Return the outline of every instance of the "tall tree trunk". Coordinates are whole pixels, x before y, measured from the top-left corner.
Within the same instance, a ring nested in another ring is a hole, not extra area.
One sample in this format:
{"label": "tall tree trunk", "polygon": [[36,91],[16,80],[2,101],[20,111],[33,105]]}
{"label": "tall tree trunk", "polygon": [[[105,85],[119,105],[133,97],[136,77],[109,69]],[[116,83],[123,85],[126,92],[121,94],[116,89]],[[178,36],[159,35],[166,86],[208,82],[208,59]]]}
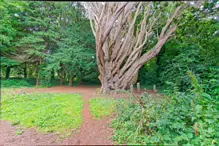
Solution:
{"label": "tall tree trunk", "polygon": [[69,86],[72,86],[73,84],[73,77],[72,73],[70,73],[69,78]]}
{"label": "tall tree trunk", "polygon": [[63,85],[64,79],[64,74],[62,70],[60,72],[60,85]]}
{"label": "tall tree trunk", "polygon": [[63,67],[65,66],[61,63],[60,64],[61,68],[59,73],[60,77],[60,85],[64,85],[63,84],[65,78],[64,71]]}
{"label": "tall tree trunk", "polygon": [[40,69],[40,65],[41,61],[39,62],[37,62],[36,73],[36,86],[40,86],[40,79],[39,75]]}
{"label": "tall tree trunk", "polygon": [[61,78],[61,71],[59,70],[56,72],[58,73],[58,77]]}
{"label": "tall tree trunk", "polygon": [[63,81],[66,81],[67,76],[66,78],[66,73],[63,68]]}
{"label": "tall tree trunk", "polygon": [[63,85],[63,77],[61,77],[60,80],[60,85]]}
{"label": "tall tree trunk", "polygon": [[55,73],[54,68],[51,72],[51,80],[54,80],[55,76]]}
{"label": "tall tree trunk", "polygon": [[24,69],[23,67],[24,73],[24,78],[27,78],[27,65],[25,61],[24,65]]}
{"label": "tall tree trunk", "polygon": [[10,78],[10,74],[11,68],[12,67],[8,66],[6,68],[6,74],[5,78],[8,79]]}
{"label": "tall tree trunk", "polygon": [[38,76],[36,79],[36,86],[40,86],[40,78]]}
{"label": "tall tree trunk", "polygon": [[[159,17],[158,12],[153,7],[153,3],[133,2],[128,3],[126,2],[118,3],[116,2],[112,3],[108,3],[89,3],[88,9],[91,28],[96,40],[96,56],[98,67],[100,74],[99,78],[102,85],[101,89],[102,93],[108,93],[112,90],[126,89],[132,84],[136,83],[139,69],[147,62],[156,56],[160,51],[162,47],[173,34],[176,30],[176,24],[173,24],[173,20],[177,17],[181,9],[181,6],[177,7],[172,15],[173,16],[168,17],[165,25],[164,25],[160,34],[156,34],[159,32],[154,32],[157,28],[156,24],[158,20],[157,16]],[[148,51],[147,52],[143,51],[147,43],[151,36],[157,36],[158,41],[155,46]],[[142,14],[142,16],[138,23],[140,25],[136,26],[138,16]]]}
{"label": "tall tree trunk", "polygon": [[60,85],[63,85],[65,80],[65,75],[63,70],[61,70],[60,75]]}

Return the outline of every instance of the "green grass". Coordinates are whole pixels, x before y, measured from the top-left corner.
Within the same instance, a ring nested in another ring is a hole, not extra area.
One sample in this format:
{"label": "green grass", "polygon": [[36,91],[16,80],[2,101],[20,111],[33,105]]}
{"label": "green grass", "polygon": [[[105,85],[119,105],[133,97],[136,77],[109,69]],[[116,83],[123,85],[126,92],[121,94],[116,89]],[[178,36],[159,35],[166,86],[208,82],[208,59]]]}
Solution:
{"label": "green grass", "polygon": [[73,131],[81,126],[82,122],[82,111],[84,102],[82,98],[79,94],[71,94],[49,93],[44,93],[22,94],[13,94],[8,92],[11,90],[3,90],[2,94],[1,107],[1,119],[3,119],[12,122],[11,125],[18,125],[33,128],[38,128],[39,131],[43,133],[50,132],[55,132],[58,134],[65,134],[69,135]]}
{"label": "green grass", "polygon": [[92,115],[96,118],[94,119],[100,119],[100,118],[108,116],[115,111],[117,102],[116,99],[111,98],[107,98],[101,97],[99,98],[94,98],[89,101],[91,111]]}

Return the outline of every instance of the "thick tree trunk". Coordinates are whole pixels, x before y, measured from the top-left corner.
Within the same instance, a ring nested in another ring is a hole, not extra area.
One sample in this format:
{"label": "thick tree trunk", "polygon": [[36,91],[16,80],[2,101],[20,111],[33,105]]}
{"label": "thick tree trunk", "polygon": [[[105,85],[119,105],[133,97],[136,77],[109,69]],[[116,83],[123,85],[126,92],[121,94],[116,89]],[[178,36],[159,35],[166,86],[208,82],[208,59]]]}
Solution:
{"label": "thick tree trunk", "polygon": [[12,67],[8,66],[6,68],[6,74],[5,78],[8,79],[10,78],[10,74],[11,68]]}
{"label": "thick tree trunk", "polygon": [[[173,24],[173,19],[177,17],[181,9],[181,6],[178,6],[172,16],[168,17],[165,26],[163,26],[161,33],[159,34],[153,30],[157,30],[155,23],[159,20],[155,14],[159,14],[156,11],[152,12],[153,7],[153,3],[132,2],[128,3],[126,2],[120,3],[114,2],[116,3],[88,3],[90,7],[87,7],[90,15],[90,20],[91,28],[95,37],[96,41],[96,56],[98,67],[100,74],[99,78],[102,85],[101,89],[102,93],[110,93],[111,90],[117,90],[129,88],[131,85],[136,83],[138,76],[138,71],[145,63],[149,61],[157,55],[160,51],[162,47],[173,34],[176,30],[176,24]],[[145,53],[143,50],[151,36],[157,36],[158,40],[156,44],[153,48],[146,48],[149,50]],[[139,15],[143,16],[139,23],[139,26],[136,26],[136,22]]]}
{"label": "thick tree trunk", "polygon": [[122,83],[118,78],[118,76],[111,76],[108,80],[107,76],[104,76],[102,79],[100,74],[99,79],[101,82],[102,83],[101,92],[105,94],[106,93],[110,93],[111,91],[113,92],[115,91],[129,89],[130,87],[130,85],[132,85],[136,84],[138,77],[138,72],[137,72],[128,83],[128,84],[124,86],[122,85],[123,81]]}
{"label": "thick tree trunk", "polygon": [[27,65],[25,61],[23,70],[24,72],[24,78],[27,78]]}
{"label": "thick tree trunk", "polygon": [[[123,67],[119,68],[117,68],[115,74],[113,74],[114,70],[114,68],[112,68],[106,57],[103,59],[105,64],[104,68],[101,68],[100,74],[102,81],[101,79],[102,87],[102,93],[110,93],[111,90],[116,90],[120,89],[124,90],[128,87],[137,80],[135,76],[137,75],[139,70],[145,63],[149,61],[157,55],[160,51],[163,45],[165,44],[169,37],[169,35],[168,35],[159,39],[156,45],[149,51],[143,55],[138,58],[136,58],[131,64],[133,65],[128,66],[124,65]],[[174,28],[174,29],[170,31],[175,31],[176,28]],[[118,64],[117,62],[114,64]],[[127,62],[123,63],[126,64],[126,63]]]}

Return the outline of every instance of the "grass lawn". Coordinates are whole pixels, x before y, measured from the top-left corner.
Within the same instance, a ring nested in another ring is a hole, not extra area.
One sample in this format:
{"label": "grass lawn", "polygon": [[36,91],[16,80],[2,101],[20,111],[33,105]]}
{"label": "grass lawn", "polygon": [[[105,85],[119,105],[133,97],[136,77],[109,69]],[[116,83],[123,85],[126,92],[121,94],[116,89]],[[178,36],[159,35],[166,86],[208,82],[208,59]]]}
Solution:
{"label": "grass lawn", "polygon": [[22,94],[13,94],[8,91],[11,91],[7,89],[2,91],[1,108],[1,119],[3,119],[12,122],[12,126],[18,124],[22,126],[34,128],[32,127],[37,127],[39,131],[44,133],[49,132],[55,132],[58,134],[69,134],[75,129],[81,126],[82,122],[82,111],[84,102],[82,98],[79,94],[71,94],[49,93],[44,93]]}
{"label": "grass lawn", "polygon": [[100,98],[94,98],[89,101],[91,111],[92,115],[96,118],[94,119],[99,119],[103,117],[108,116],[116,110],[116,106],[118,102],[116,99],[110,98],[98,97]]}

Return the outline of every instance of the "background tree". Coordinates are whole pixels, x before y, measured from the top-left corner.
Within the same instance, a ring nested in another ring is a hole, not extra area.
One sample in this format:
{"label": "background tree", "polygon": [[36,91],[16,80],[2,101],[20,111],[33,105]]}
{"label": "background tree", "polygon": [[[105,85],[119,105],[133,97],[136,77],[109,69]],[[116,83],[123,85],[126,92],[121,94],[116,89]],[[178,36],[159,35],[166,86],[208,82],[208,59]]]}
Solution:
{"label": "background tree", "polygon": [[94,58],[95,53],[94,50],[90,49],[86,47],[86,42],[85,38],[82,38],[83,34],[79,35],[80,31],[83,30],[84,32],[84,29],[79,29],[82,27],[71,27],[67,29],[66,29],[64,34],[62,38],[58,43],[59,48],[50,55],[47,56],[48,65],[45,69],[46,71],[50,71],[51,69],[55,69],[55,71],[59,71],[62,72],[60,76],[61,76],[60,84],[63,84],[63,73],[65,72],[68,77],[69,82],[69,86],[72,86],[73,80],[76,77],[81,78],[82,76],[83,71],[89,73],[89,70],[96,65]]}
{"label": "background tree", "polygon": [[16,39],[19,35],[19,31],[18,30],[20,27],[19,23],[19,19],[18,15],[23,12],[26,5],[25,3],[19,2],[10,2],[0,1],[0,11],[1,15],[0,20],[0,41],[1,61],[1,71],[6,71],[5,76],[7,78],[9,78],[11,69],[13,67],[20,65],[22,62],[15,60],[9,57],[6,54],[10,52],[13,54],[15,51],[16,50],[14,46],[13,46],[16,40]]}
{"label": "background tree", "polygon": [[[83,7],[77,2],[62,2],[58,3],[52,2],[9,2],[1,1],[1,9],[2,13],[1,24],[1,34],[0,38],[1,44],[1,66],[5,68],[1,72],[8,78],[12,67],[13,76],[20,76],[21,70],[24,77],[32,77],[36,78],[36,85],[49,84],[51,78],[50,76],[54,77],[56,74],[55,68],[50,68],[49,72],[46,68],[51,65],[48,58],[55,58],[56,54],[62,52],[62,54],[59,58],[63,62],[65,62],[62,76],[66,75],[67,80],[70,73],[68,70],[71,68],[71,72],[77,72],[79,75],[79,68],[75,68],[77,63],[72,66],[68,63],[76,60],[70,58],[74,54],[69,54],[69,48],[72,52],[82,54],[93,54],[94,50],[84,48],[90,48],[94,47],[94,40],[89,24],[89,19],[85,18]],[[86,66],[90,64],[89,61],[83,66],[83,60],[81,60],[80,73],[85,72],[85,75],[90,72]],[[66,58],[62,57],[65,56],[70,60],[67,64]],[[90,65],[90,67],[95,68],[95,65]],[[92,60],[91,64],[96,64]],[[92,56],[88,58],[93,60]],[[64,82],[64,76],[63,81]]]}
{"label": "background tree", "polygon": [[84,16],[83,11],[79,3],[70,3],[70,5],[65,5],[69,7],[67,10],[63,11],[60,17],[63,17],[59,20],[60,28],[58,31],[60,35],[59,39],[56,42],[58,47],[51,52],[51,53],[47,55],[47,67],[44,68],[46,72],[50,71],[54,69],[55,71],[59,72],[60,80],[60,84],[62,85],[66,75],[69,82],[69,86],[72,86],[73,78],[77,77],[81,80],[82,76],[83,76],[90,72],[90,69],[96,66],[96,63],[93,57],[95,56],[94,43],[94,39],[92,35],[92,32],[89,26],[89,20]]}
{"label": "background tree", "polygon": [[218,74],[219,72],[218,68],[219,64],[218,65],[219,51],[218,53],[219,41],[218,32],[219,26],[218,21],[216,17],[214,17],[215,13],[215,6],[216,2],[206,2],[201,9],[194,8],[190,8],[189,10],[184,12],[184,18],[181,23],[178,29],[174,38],[169,42],[165,45],[163,50],[159,56],[159,61],[156,63],[159,67],[157,71],[159,82],[160,84],[165,85],[165,82],[170,82],[178,87],[182,91],[187,91],[192,88],[187,71],[189,70],[193,71],[202,82],[207,93],[214,94],[214,95],[219,94],[219,91],[212,93],[211,92],[218,88],[218,82],[219,78]]}

